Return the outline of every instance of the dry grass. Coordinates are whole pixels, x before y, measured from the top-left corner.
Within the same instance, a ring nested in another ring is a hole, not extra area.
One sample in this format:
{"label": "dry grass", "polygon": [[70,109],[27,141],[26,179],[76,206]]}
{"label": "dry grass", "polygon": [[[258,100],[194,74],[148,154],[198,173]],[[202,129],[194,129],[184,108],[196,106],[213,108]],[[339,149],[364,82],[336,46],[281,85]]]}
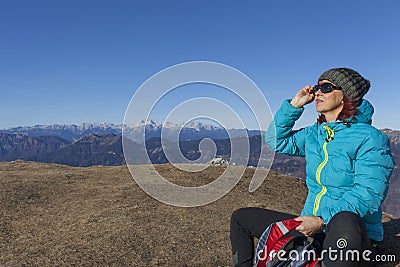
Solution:
{"label": "dry grass", "polygon": [[[251,206],[264,207],[291,213],[299,213],[306,195],[306,188],[302,181],[292,177],[284,176],[271,172],[260,188],[254,193],[250,194],[247,190],[254,169],[248,169],[236,187],[228,195],[213,203],[205,206],[193,208],[178,208],[161,203],[148,196],[136,185],[126,166],[76,168],[67,166],[18,161],[13,163],[0,163],[0,266],[197,266],[230,266],[229,218],[232,212],[240,207]],[[156,167],[161,174],[168,176],[171,181],[188,185],[206,184],[216,178],[223,171],[223,167],[213,167],[192,175],[182,171],[178,171],[169,165],[160,165]],[[386,251],[396,254],[399,261],[400,236],[395,236],[399,231],[399,221],[388,217],[385,226],[387,232]]]}

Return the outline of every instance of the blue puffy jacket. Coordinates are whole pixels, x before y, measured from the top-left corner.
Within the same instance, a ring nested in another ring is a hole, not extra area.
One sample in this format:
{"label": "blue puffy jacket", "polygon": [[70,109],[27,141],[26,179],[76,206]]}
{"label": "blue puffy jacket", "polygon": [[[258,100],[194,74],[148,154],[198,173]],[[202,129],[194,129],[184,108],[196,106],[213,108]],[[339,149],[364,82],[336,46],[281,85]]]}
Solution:
{"label": "blue puffy jacket", "polygon": [[265,136],[265,141],[267,145],[277,152],[286,154],[306,157],[306,182],[308,189],[308,195],[301,215],[314,216],[321,216],[327,224],[336,213],[343,211],[349,211],[359,214],[364,221],[370,238],[379,241],[383,240],[382,214],[381,205],[387,193],[390,176],[394,165],[387,136],[371,125],[371,118],[374,111],[373,106],[365,99],[359,107],[360,113],[354,120],[350,120],[346,123],[342,121],[321,124],[317,123],[313,125],[293,132],[293,126],[303,112],[304,108],[296,108],[290,104],[290,100],[286,100],[275,115],[274,121],[270,126]]}

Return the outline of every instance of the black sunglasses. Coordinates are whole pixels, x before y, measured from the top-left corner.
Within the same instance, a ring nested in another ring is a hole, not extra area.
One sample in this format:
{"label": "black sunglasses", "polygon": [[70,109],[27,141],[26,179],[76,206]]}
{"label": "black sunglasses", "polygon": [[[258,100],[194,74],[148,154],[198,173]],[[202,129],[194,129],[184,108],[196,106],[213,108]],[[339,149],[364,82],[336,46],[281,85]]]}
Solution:
{"label": "black sunglasses", "polygon": [[314,93],[318,91],[319,90],[323,93],[329,93],[333,91],[334,90],[342,90],[342,88],[338,86],[333,85],[329,83],[325,83],[321,85],[315,85],[314,88]]}

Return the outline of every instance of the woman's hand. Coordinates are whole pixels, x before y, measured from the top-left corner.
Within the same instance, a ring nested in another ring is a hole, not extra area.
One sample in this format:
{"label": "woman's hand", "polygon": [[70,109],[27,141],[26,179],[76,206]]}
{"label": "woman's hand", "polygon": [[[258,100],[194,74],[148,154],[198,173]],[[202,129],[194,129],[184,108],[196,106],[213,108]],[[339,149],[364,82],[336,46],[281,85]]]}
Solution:
{"label": "woman's hand", "polygon": [[290,104],[297,108],[300,108],[307,104],[311,103],[314,99],[315,97],[313,91],[313,86],[306,86],[300,90],[291,101]]}
{"label": "woman's hand", "polygon": [[297,221],[301,221],[300,225],[296,227],[296,230],[307,236],[312,236],[319,232],[323,227],[324,222],[323,221],[320,217],[308,216],[301,216],[294,219]]}

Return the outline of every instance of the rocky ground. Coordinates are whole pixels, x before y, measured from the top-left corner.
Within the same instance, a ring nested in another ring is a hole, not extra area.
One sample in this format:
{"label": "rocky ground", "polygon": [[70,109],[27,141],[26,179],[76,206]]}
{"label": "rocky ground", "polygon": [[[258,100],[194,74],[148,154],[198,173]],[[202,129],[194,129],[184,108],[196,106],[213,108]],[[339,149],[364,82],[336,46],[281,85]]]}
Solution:
{"label": "rocky ground", "polygon": [[[190,208],[182,208],[166,205],[150,197],[136,185],[126,166],[77,168],[59,165],[18,161],[11,163],[0,163],[0,266],[230,266],[229,218],[231,213],[238,208],[249,206],[263,207],[290,213],[299,213],[306,195],[306,188],[303,181],[296,178],[271,172],[260,188],[252,194],[247,191],[254,169],[247,169],[239,183],[229,194],[215,202],[202,207]],[[158,165],[157,170],[171,181],[178,184],[195,185],[206,184],[217,178],[223,171],[223,167],[211,167],[201,172],[190,174],[175,169],[169,165]],[[399,266],[400,254],[400,220],[386,214],[384,222],[386,236],[382,253],[395,255],[397,261],[376,266]]]}

